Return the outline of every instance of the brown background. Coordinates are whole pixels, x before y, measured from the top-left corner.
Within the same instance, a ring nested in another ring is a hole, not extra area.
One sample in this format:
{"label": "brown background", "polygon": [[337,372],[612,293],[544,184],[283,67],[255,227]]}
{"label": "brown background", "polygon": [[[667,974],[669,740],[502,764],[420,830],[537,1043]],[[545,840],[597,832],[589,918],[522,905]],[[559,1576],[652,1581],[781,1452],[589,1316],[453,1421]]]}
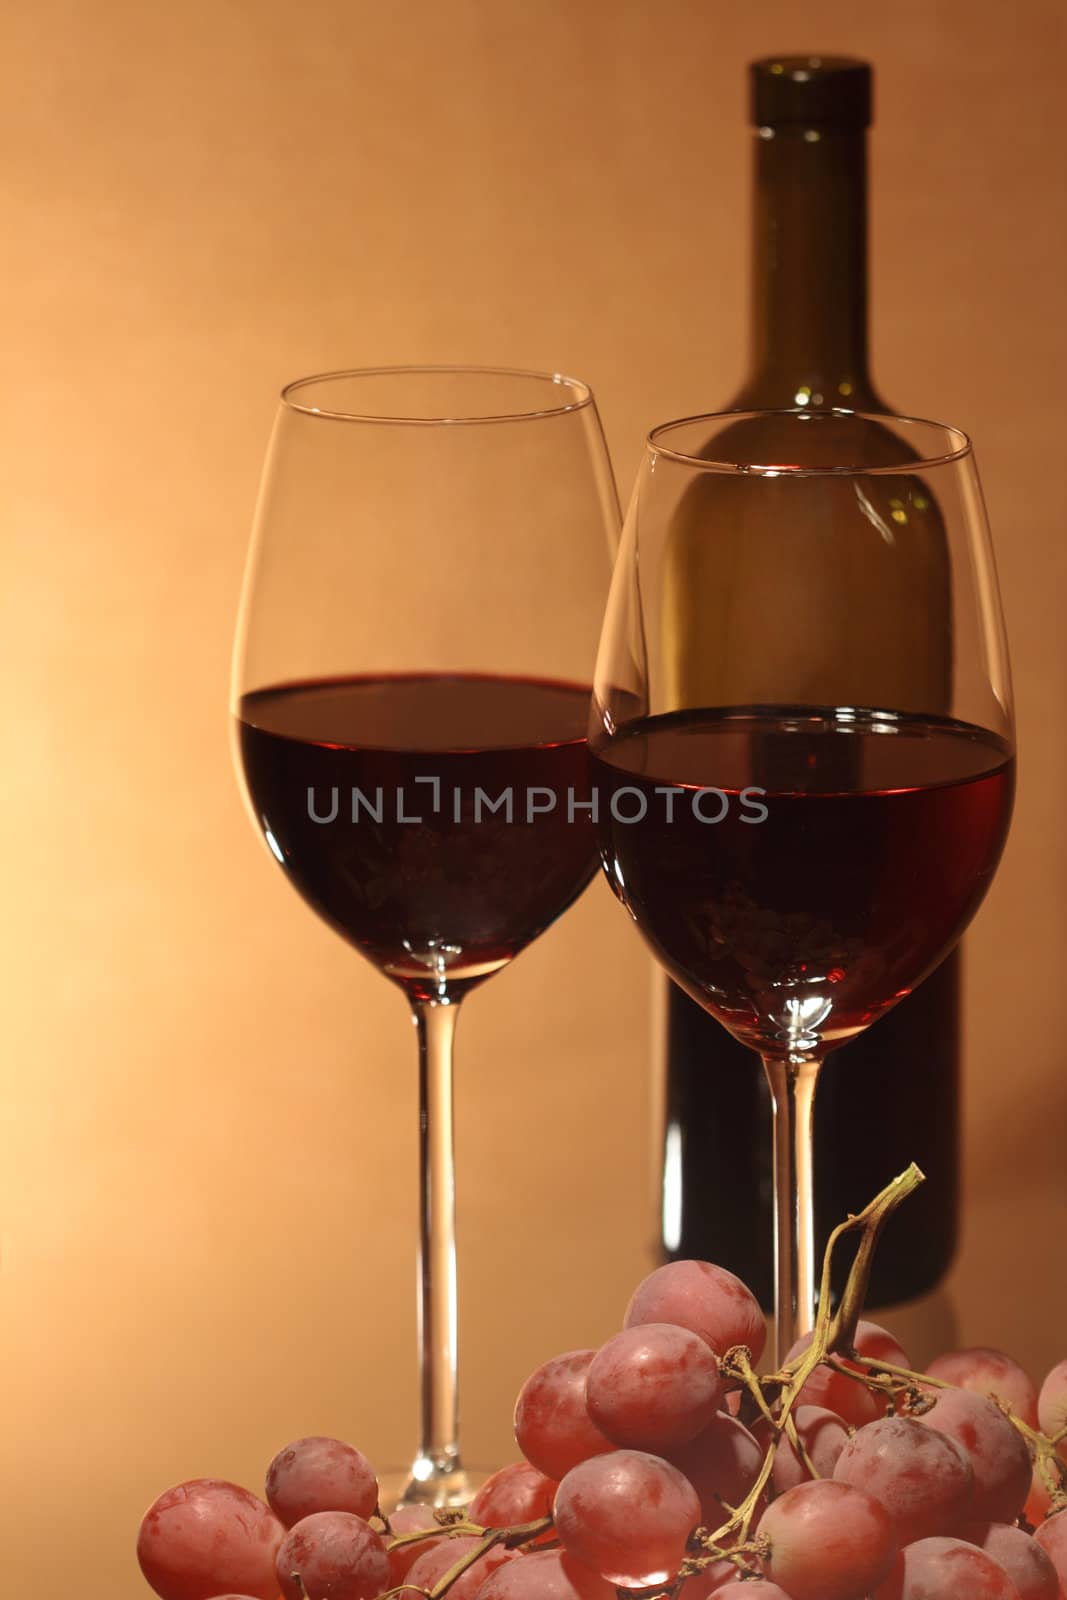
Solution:
{"label": "brown background", "polygon": [[[624,489],[649,423],[721,403],[743,374],[748,156],[742,66],[751,55],[791,48],[871,54],[880,82],[874,185],[874,357],[880,386],[901,405],[960,423],[976,435],[1000,557],[1019,696],[1023,787],[1001,875],[969,941],[968,1226],[950,1295],[919,1327],[920,1347],[957,1316],[959,1339],[1007,1344],[1038,1371],[1064,1353],[1065,1104],[1064,665],[1063,9],[1058,0],[720,4],[710,0],[309,0],[37,1],[4,7],[5,337],[2,414],[8,910],[5,917],[3,1447],[4,1588],[40,1600],[141,1595],[130,1552],[142,1506],[170,1481],[204,1472],[256,1482],[269,1455],[297,1432],[339,1431],[385,1464],[413,1443],[414,1067],[401,998],[304,910],[253,840],[230,769],[226,720],[228,656],[247,532],[276,391],[284,378],[349,363],[483,361],[576,371],[595,385]],[[494,1462],[506,1455],[512,1393],[534,1362],[609,1333],[648,1257],[647,958],[598,885],[562,924],[475,999],[461,1027],[460,1123],[463,1326],[469,1455]]]}

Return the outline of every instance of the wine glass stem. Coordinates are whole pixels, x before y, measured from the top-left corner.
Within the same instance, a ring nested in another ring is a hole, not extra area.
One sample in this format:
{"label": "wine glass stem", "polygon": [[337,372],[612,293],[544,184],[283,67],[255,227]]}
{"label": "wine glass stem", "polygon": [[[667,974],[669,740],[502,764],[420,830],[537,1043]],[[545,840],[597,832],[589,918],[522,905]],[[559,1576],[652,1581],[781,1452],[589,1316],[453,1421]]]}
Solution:
{"label": "wine glass stem", "polygon": [[419,1042],[420,1120],[420,1237],[418,1271],[418,1316],[421,1404],[421,1440],[413,1475],[422,1483],[453,1473],[459,1468],[457,1363],[457,1303],[455,1233],[455,1170],[453,1100],[453,1039],[459,1003],[418,1001],[412,1007]]}
{"label": "wine glass stem", "polygon": [[772,1096],[774,1135],[775,1309],[776,1363],[782,1363],[793,1343],[813,1328],[815,1283],[813,1166],[812,1157],[812,1112],[820,1061],[808,1055],[795,1054],[784,1059],[763,1057],[763,1063]]}

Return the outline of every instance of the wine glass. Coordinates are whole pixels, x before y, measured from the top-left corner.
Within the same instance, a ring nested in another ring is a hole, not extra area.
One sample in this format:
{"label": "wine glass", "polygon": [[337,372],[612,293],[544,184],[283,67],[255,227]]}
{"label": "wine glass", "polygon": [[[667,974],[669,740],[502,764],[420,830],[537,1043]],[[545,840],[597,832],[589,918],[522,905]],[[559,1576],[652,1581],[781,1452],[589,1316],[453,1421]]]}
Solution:
{"label": "wine glass", "polygon": [[251,815],[269,850],[309,905],[405,994],[418,1033],[420,1105],[420,1225],[418,1279],[421,1435],[399,1502],[460,1506],[476,1487],[461,1461],[458,1437],[452,1046],[459,1005],[469,991],[504,967],[574,901],[597,869],[586,736],[597,622],[602,611],[620,514],[598,415],[588,386],[558,375],[475,368],[397,368],[336,373],[300,380],[284,389],[266,463],[245,582],[236,647],[233,698],[239,761]]}
{"label": "wine glass", "polygon": [[[971,442],[956,429],[914,419],[799,409],[696,417],[665,424],[651,433],[619,549],[598,657],[590,739],[599,803],[602,857],[610,883],[670,976],[763,1060],[774,1108],[776,1334],[779,1360],[814,1321],[812,1110],[821,1062],[909,993],[954,946],[983,898],[1003,848],[1014,795],[1014,740],[1009,667],[992,552]],[[847,1050],[833,1070],[848,1071]]]}

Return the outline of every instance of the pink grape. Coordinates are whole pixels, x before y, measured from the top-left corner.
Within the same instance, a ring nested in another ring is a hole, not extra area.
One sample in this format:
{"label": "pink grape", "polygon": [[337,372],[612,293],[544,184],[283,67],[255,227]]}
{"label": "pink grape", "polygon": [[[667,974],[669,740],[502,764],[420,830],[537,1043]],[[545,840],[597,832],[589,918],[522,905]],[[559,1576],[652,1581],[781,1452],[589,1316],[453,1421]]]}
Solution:
{"label": "pink grape", "polygon": [[784,1587],[792,1600],[856,1600],[881,1582],[891,1567],[897,1546],[892,1521],[883,1506],[863,1489],[831,1480],[804,1482],[776,1499],[761,1517],[757,1534],[771,1546],[762,1561],[769,1576]]}
{"label": "pink grape", "polygon": [[597,1353],[587,1373],[586,1396],[588,1411],[595,1424],[618,1445],[655,1453],[692,1440],[715,1416],[723,1393],[716,1357],[702,1337],[676,1324],[647,1323],[631,1327],[611,1338]]}
{"label": "pink grape", "polygon": [[509,1464],[489,1477],[475,1495],[468,1512],[469,1520],[487,1528],[511,1527],[550,1516],[557,1482],[545,1476],[527,1461]]}
{"label": "pink grape", "polygon": [[[422,1540],[406,1544],[388,1544],[391,1586],[397,1586],[403,1583],[411,1566],[424,1552],[442,1542],[447,1536],[442,1527],[438,1538]],[[390,1516],[390,1526],[395,1537],[440,1526],[431,1506],[418,1504],[401,1505]]]}
{"label": "pink grape", "polygon": [[799,1391],[798,1399],[802,1404],[833,1412],[845,1423],[854,1428],[861,1428],[885,1415],[885,1402],[862,1384],[844,1374],[819,1365]]}
{"label": "pink grape", "polygon": [[390,1565],[385,1543],[378,1533],[356,1514],[340,1511],[324,1511],[311,1514],[294,1525],[287,1533],[276,1558],[277,1584],[286,1600],[301,1600],[300,1587],[294,1575],[298,1573],[308,1594],[313,1597],[328,1596],[330,1600],[372,1600],[389,1586]]}
{"label": "pink grape", "polygon": [[[1067,1429],[1067,1357],[1052,1368],[1045,1378],[1039,1393],[1037,1405],[1039,1427],[1042,1432],[1052,1438]],[[1067,1459],[1067,1438],[1061,1443],[1060,1450]]]}
{"label": "pink grape", "polygon": [[875,1600],[1019,1600],[1018,1592],[1008,1575],[995,1559],[975,1546],[960,1539],[947,1537],[930,1537],[911,1544],[901,1551],[891,1575],[875,1592]]}
{"label": "pink grape", "polygon": [[514,1419],[515,1435],[520,1449],[529,1462],[548,1478],[559,1481],[572,1467],[592,1456],[614,1450],[614,1445],[591,1420],[586,1405],[586,1376],[597,1352],[590,1350],[580,1350],[563,1354],[544,1363],[525,1382],[518,1397]]}
{"label": "pink grape", "polygon": [[186,1481],[163,1492],[150,1507],[141,1522],[137,1544],[137,1557],[148,1584],[165,1600],[210,1600],[227,1589],[244,1592],[258,1600],[276,1600],[275,1557],[286,1531],[270,1509],[247,1489],[223,1480],[203,1478]]}
{"label": "pink grape", "polygon": [[862,1488],[881,1502],[892,1519],[900,1547],[956,1527],[968,1516],[975,1476],[966,1455],[954,1440],[910,1418],[894,1417],[877,1420],[858,1431],[845,1445],[834,1471],[834,1480]]}
{"label": "pink grape", "polygon": [[1002,1566],[1015,1585],[1021,1600],[1061,1600],[1058,1576],[1050,1558],[1037,1541],[1019,1528],[996,1522],[969,1523],[960,1530],[960,1537],[982,1549]]}
{"label": "pink grape", "polygon": [[[457,1535],[442,1542],[425,1551],[411,1566],[405,1581],[413,1586],[430,1590],[470,1551],[477,1548],[482,1541],[474,1535]],[[510,1562],[530,1559],[496,1544],[476,1560],[448,1590],[448,1600],[475,1600],[486,1580],[499,1568]]]}
{"label": "pink grape", "polygon": [[1037,1391],[1030,1377],[1016,1361],[1004,1352],[990,1347],[973,1347],[940,1355],[926,1367],[927,1374],[964,1389],[999,1401],[1030,1426],[1037,1427]]}
{"label": "pink grape", "polygon": [[603,1578],[562,1551],[556,1549],[549,1551],[535,1551],[517,1561],[500,1567],[481,1585],[476,1600],[615,1600],[616,1589]]}
{"label": "pink grape", "polygon": [[1011,1522],[1020,1514],[1026,1501],[1031,1482],[1032,1466],[1028,1448],[1020,1432],[992,1400],[973,1392],[961,1390],[940,1390],[933,1408],[921,1415],[921,1423],[954,1439],[965,1451],[974,1472],[974,1485],[968,1516],[970,1521]]}
{"label": "pink grape", "polygon": [[1048,1515],[1051,1505],[1051,1494],[1040,1467],[1035,1463],[1032,1475],[1030,1490],[1024,1508],[1024,1517],[1035,1527],[1040,1525]]}
{"label": "pink grape", "polygon": [[775,1583],[764,1580],[752,1582],[736,1579],[715,1590],[716,1600],[794,1600],[794,1598]]}
{"label": "pink grape", "polygon": [[278,1452],[269,1466],[266,1479],[266,1497],[274,1512],[287,1527],[318,1511],[346,1511],[365,1519],[374,1515],[378,1499],[378,1484],[373,1468],[359,1450],[339,1440],[322,1436],[309,1436],[297,1440]]}
{"label": "pink grape", "polygon": [[1036,1530],[1034,1538],[1050,1558],[1059,1578],[1062,1587],[1067,1595],[1067,1511],[1059,1511],[1043,1522]]}
{"label": "pink grape", "polygon": [[760,1472],[764,1453],[750,1431],[736,1419],[720,1412],[694,1441],[670,1452],[667,1458],[693,1486],[701,1504],[701,1519],[711,1530],[717,1527],[727,1518],[723,1506],[737,1507],[747,1496]]}
{"label": "pink grape", "polygon": [[719,1358],[734,1345],[748,1346],[753,1364],[758,1363],[766,1341],[766,1325],[758,1301],[740,1279],[725,1269],[700,1261],[675,1261],[658,1268],[642,1281],[630,1300],[624,1320],[625,1328],[650,1323],[673,1323],[701,1336]]}
{"label": "pink grape", "polygon": [[858,1354],[912,1371],[912,1359],[893,1335],[881,1325],[867,1319],[860,1319],[857,1324],[853,1348]]}
{"label": "pink grape", "polygon": [[[822,1407],[840,1416],[844,1421],[857,1428],[886,1414],[887,1400],[873,1392],[857,1381],[820,1364],[806,1381],[798,1397],[802,1404]],[[874,1322],[859,1320],[856,1328],[854,1347],[858,1354],[910,1370],[910,1358],[889,1332]],[[794,1344],[786,1358],[787,1365],[810,1347],[812,1335],[808,1334]],[[860,1364],[837,1355],[841,1364],[858,1373],[865,1372]]]}
{"label": "pink grape", "polygon": [[563,1478],[556,1495],[554,1511],[556,1529],[564,1550],[611,1582],[621,1587],[640,1588],[666,1582],[675,1575],[685,1553],[688,1535],[701,1521],[700,1503],[693,1487],[677,1469],[658,1456],[631,1450],[620,1450],[579,1463]]}
{"label": "pink grape", "polygon": [[[794,1409],[792,1416],[801,1444],[811,1460],[818,1478],[832,1477],[837,1461],[849,1437],[848,1427],[839,1416],[823,1408],[804,1405]],[[801,1483],[811,1480],[812,1476],[802,1458],[797,1452],[787,1434],[783,1433],[778,1442],[772,1471],[771,1486],[776,1494],[782,1494]],[[765,1452],[775,1432],[765,1420],[761,1419],[753,1425],[753,1435],[761,1449]]]}

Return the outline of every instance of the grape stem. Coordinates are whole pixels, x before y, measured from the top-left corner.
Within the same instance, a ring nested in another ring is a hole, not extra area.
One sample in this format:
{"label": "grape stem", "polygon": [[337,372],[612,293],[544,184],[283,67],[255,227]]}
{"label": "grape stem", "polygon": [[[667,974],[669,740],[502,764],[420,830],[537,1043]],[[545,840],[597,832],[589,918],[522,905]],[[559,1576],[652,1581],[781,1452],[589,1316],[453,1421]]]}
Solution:
{"label": "grape stem", "polygon": [[786,1423],[786,1433],[794,1450],[812,1479],[818,1479],[820,1475],[806,1447],[801,1439],[796,1427],[795,1419],[790,1415]]}
{"label": "grape stem", "polygon": [[831,1304],[831,1259],[835,1245],[845,1233],[861,1227],[862,1235],[838,1309],[831,1322],[826,1343],[827,1352],[852,1351],[858,1322],[867,1298],[874,1253],[886,1223],[896,1207],[926,1179],[916,1164],[912,1163],[906,1171],[894,1180],[860,1213],[834,1229],[829,1239],[824,1260],[820,1299],[820,1312]]}
{"label": "grape stem", "polygon": [[[446,1538],[466,1533],[480,1537],[476,1546],[468,1551],[428,1590],[412,1584],[403,1584],[385,1592],[380,1600],[392,1600],[406,1592],[421,1594],[429,1600],[439,1600],[461,1576],[494,1546],[502,1545],[509,1549],[519,1547],[534,1540],[553,1527],[552,1517],[545,1517],[526,1523],[504,1528],[486,1529],[470,1522],[458,1522],[447,1527]],[[392,1549],[442,1535],[441,1527],[412,1532],[394,1539],[388,1548]]]}
{"label": "grape stem", "polygon": [[388,1546],[389,1551],[444,1536],[449,1537],[459,1534],[481,1537],[487,1531],[479,1525],[462,1520],[447,1524],[437,1523],[430,1527],[392,1536]]}
{"label": "grape stem", "polygon": [[[752,1523],[771,1476],[778,1444],[784,1431],[793,1443],[797,1436],[791,1414],[798,1395],[812,1372],[834,1352],[852,1352],[857,1322],[866,1297],[875,1248],[889,1215],[925,1180],[921,1170],[914,1164],[892,1181],[864,1209],[837,1226],[830,1235],[825,1252],[818,1309],[810,1345],[780,1371],[760,1380],[753,1370],[749,1351],[741,1345],[725,1353],[721,1365],[724,1376],[740,1380],[774,1430],[759,1473],[746,1499],[720,1527],[700,1539],[705,1555],[696,1557],[694,1571],[735,1552],[723,1543],[734,1535],[742,1546],[747,1543]],[[861,1231],[862,1235],[837,1313],[832,1315],[831,1277],[834,1251],[841,1238],[852,1231]],[[780,1390],[780,1413],[775,1419],[762,1392],[764,1385]]]}

